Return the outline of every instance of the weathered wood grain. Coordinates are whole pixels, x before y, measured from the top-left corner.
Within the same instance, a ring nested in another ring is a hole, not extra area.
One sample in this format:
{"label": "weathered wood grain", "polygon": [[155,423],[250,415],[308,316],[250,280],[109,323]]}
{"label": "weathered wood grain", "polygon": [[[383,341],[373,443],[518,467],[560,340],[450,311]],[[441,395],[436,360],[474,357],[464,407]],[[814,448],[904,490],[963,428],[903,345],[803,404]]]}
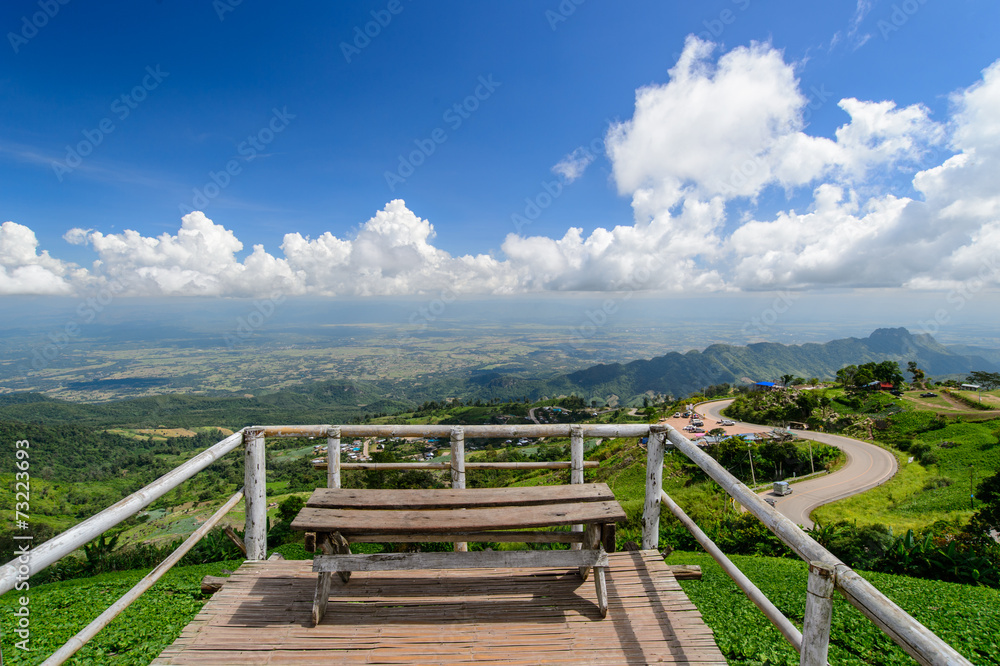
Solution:
{"label": "weathered wood grain", "polygon": [[409,489],[397,490],[375,489],[341,489],[317,488],[308,499],[306,506],[318,508],[361,509],[371,508],[401,510],[406,509],[429,509],[472,508],[506,506],[531,506],[563,502],[587,502],[614,501],[614,495],[606,483],[592,483],[588,484],[500,488],[446,489]]}
{"label": "weathered wood grain", "polygon": [[700,565],[668,565],[667,567],[677,580],[702,580],[702,571]]}
{"label": "weathered wood grain", "polygon": [[478,551],[458,553],[450,552],[360,554],[332,556],[317,556],[313,561],[313,572],[340,572],[417,570],[428,569],[521,568],[534,567],[565,568],[607,566],[607,555],[604,551],[592,550],[581,550],[535,551]]}
{"label": "weathered wood grain", "polygon": [[542,664],[726,664],[710,632],[655,550],[610,554],[606,580],[609,610],[608,619],[601,622],[595,586],[582,584],[577,574],[558,569],[479,570],[376,572],[358,574],[347,587],[334,584],[324,622],[309,628],[315,576],[308,561],[247,562],[208,603],[174,643],[161,653],[153,664],[309,664],[327,662],[342,664]]}
{"label": "weathered wood grain", "polygon": [[625,521],[626,515],[617,501],[581,502],[536,506],[528,513],[520,507],[381,511],[377,510],[350,510],[304,507],[291,524],[292,529],[304,531],[328,531],[334,528],[346,536],[361,532],[374,534],[447,533],[457,531],[478,531],[557,526],[578,523],[609,523]]}
{"label": "weathered wood grain", "polygon": [[[584,538],[584,534],[580,532],[567,532],[542,530],[528,531],[511,530],[505,531],[450,532],[446,538],[469,542],[522,543],[581,543]],[[446,540],[441,534],[425,533],[397,534],[374,534],[358,533],[345,537],[349,543],[368,543],[379,542],[384,543],[429,542]]]}

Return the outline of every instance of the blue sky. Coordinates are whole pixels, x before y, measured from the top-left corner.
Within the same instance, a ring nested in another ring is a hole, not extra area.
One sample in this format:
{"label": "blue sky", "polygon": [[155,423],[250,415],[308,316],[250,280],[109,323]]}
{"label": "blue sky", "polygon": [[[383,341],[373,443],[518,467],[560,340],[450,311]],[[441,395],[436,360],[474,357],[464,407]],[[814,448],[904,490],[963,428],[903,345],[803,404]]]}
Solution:
{"label": "blue sky", "polygon": [[566,292],[712,293],[889,289],[906,296],[994,295],[1000,278],[1000,193],[995,176],[1000,150],[995,103],[1000,97],[1000,5],[985,1],[699,2],[388,2],[266,4],[255,0],[112,2],[7,1],[0,10],[0,222],[0,294],[81,294],[102,288],[132,296],[256,296],[273,292],[339,297]]}

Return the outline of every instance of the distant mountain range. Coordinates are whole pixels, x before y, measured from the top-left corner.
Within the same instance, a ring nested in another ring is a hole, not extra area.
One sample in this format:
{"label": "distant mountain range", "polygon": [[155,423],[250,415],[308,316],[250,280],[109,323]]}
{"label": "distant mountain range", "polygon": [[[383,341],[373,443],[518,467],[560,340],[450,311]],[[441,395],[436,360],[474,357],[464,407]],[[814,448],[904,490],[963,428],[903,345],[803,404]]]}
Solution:
{"label": "distant mountain range", "polygon": [[807,378],[832,379],[838,369],[848,365],[887,360],[897,361],[904,371],[909,361],[913,361],[930,376],[965,374],[972,370],[998,371],[999,351],[964,347],[956,351],[940,344],[929,335],[914,335],[904,328],[877,329],[867,338],[848,338],[820,344],[786,345],[775,343],[756,343],[745,346],[713,345],[702,351],[674,352],[648,360],[639,360],[624,364],[598,365],[548,381],[549,391],[574,392],[596,398],[614,395],[627,402],[648,391],[679,396],[690,394],[710,385],[722,383],[739,384],[745,378],[755,381],[776,380],[785,373]]}
{"label": "distant mountain range", "polygon": [[68,403],[33,393],[0,394],[0,420],[53,423],[161,425],[215,425],[233,427],[265,423],[345,423],[369,414],[398,412],[426,401],[451,398],[492,400],[537,399],[573,394],[602,402],[614,397],[622,404],[639,403],[648,392],[684,397],[713,384],[776,380],[783,374],[831,379],[842,366],[885,360],[896,360],[904,371],[908,362],[913,361],[930,376],[963,375],[973,370],[1000,372],[1000,351],[966,346],[945,347],[928,335],[914,335],[903,328],[878,329],[866,338],[848,338],[820,344],[786,345],[775,343],[758,343],[742,346],[715,344],[702,351],[674,352],[647,360],[600,365],[546,379],[525,377],[494,372],[424,378],[422,382],[342,380],[315,383],[255,397],[171,395],[95,404]]}

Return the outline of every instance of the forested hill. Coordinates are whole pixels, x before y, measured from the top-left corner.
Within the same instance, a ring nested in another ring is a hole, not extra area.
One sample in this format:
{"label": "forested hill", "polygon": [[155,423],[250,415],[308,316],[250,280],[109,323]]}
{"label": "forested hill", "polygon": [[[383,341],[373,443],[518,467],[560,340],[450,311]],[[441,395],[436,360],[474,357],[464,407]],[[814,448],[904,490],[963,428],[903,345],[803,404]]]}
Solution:
{"label": "forested hill", "polygon": [[973,370],[998,371],[1000,365],[980,355],[964,355],[953,352],[928,335],[913,335],[904,328],[877,329],[867,338],[848,338],[820,344],[786,345],[775,343],[758,343],[745,346],[713,345],[702,351],[674,352],[648,360],[639,360],[626,364],[600,365],[566,375],[545,383],[548,392],[576,392],[591,397],[616,395],[624,401],[648,391],[683,396],[713,384],[739,383],[745,378],[755,381],[775,380],[786,373],[803,377],[833,378],[837,370],[847,365],[886,360],[898,361],[904,369],[908,361],[914,361],[929,375],[965,374]]}
{"label": "forested hill", "polygon": [[913,335],[903,328],[875,330],[868,338],[848,338],[821,344],[786,345],[775,343],[759,343],[746,346],[712,345],[703,351],[675,352],[651,359],[621,364],[599,365],[552,378],[542,379],[488,372],[420,378],[421,382],[341,380],[318,382],[255,397],[168,395],[96,404],[82,404],[53,400],[38,394],[0,394],[0,420],[36,423],[74,423],[84,425],[127,425],[139,427],[209,425],[234,428],[263,423],[350,423],[374,414],[391,414],[426,402],[458,397],[463,400],[531,400],[573,394],[602,402],[616,395],[620,403],[639,402],[646,391],[682,397],[714,384],[774,380],[786,374],[831,379],[843,366],[894,359],[903,367],[912,360],[930,376],[965,374],[973,370],[1000,372],[1000,352],[986,349],[975,355],[957,353],[926,335]]}

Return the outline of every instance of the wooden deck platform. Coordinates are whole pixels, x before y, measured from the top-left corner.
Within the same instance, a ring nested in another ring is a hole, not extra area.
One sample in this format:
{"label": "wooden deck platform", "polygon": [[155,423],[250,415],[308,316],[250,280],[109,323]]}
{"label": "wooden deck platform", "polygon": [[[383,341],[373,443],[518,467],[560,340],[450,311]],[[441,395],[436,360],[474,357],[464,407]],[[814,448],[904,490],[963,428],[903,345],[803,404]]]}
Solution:
{"label": "wooden deck platform", "polygon": [[343,664],[645,664],[657,663],[726,664],[710,631],[656,551],[611,553],[607,582],[609,602],[608,618],[600,620],[592,581],[582,581],[574,570],[542,569],[378,572],[356,573],[347,586],[335,583],[327,613],[320,626],[309,627],[315,578],[310,561],[273,561],[245,563],[153,664],[300,664],[325,662]]}

